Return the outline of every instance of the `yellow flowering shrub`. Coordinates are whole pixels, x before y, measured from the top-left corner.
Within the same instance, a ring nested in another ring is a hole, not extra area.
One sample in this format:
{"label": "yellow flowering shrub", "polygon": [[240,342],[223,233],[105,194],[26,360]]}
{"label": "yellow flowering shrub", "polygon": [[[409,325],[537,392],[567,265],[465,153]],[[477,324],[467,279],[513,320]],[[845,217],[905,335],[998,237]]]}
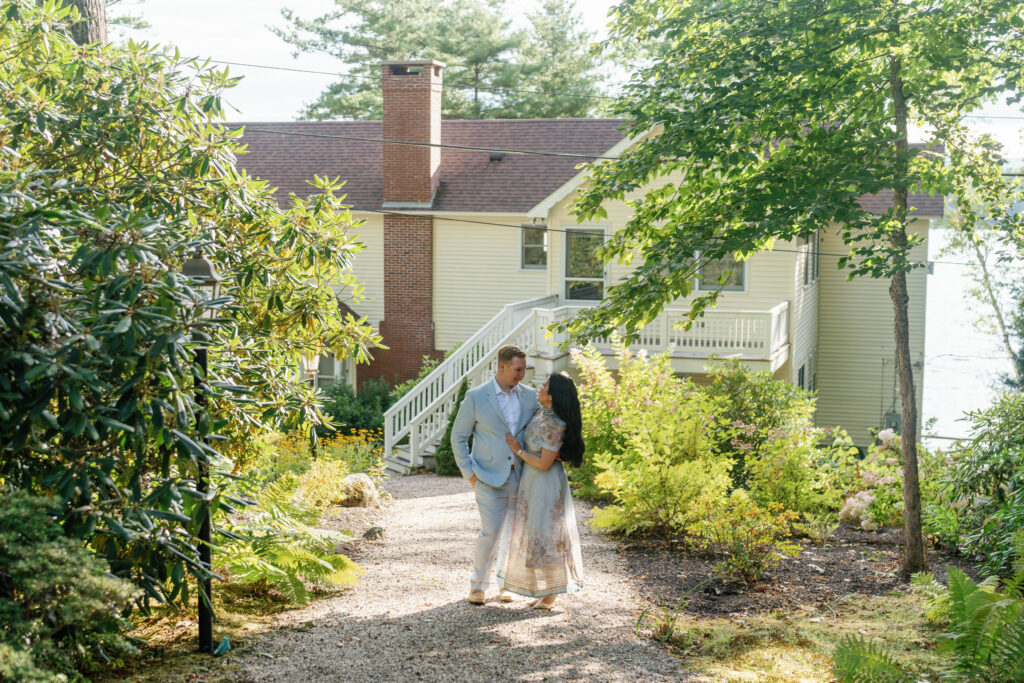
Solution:
{"label": "yellow flowering shrub", "polygon": [[341,485],[343,478],[350,473],[346,462],[330,458],[319,458],[312,463],[308,470],[298,478],[298,493],[308,504],[314,507],[329,505],[336,502],[342,490]]}

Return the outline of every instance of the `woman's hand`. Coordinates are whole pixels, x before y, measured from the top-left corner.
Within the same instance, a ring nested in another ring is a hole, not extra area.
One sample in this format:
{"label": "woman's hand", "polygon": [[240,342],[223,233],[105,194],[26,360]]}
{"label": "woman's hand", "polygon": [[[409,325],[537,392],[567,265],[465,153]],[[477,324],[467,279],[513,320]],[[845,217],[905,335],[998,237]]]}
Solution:
{"label": "woman's hand", "polygon": [[507,443],[513,454],[517,454],[521,447],[519,442],[510,432],[506,432],[505,438]]}

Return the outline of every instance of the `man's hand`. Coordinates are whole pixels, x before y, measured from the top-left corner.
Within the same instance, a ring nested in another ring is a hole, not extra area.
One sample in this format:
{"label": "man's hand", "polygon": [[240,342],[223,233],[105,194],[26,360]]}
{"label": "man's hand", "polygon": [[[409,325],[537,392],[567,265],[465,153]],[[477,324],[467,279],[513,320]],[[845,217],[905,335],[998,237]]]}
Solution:
{"label": "man's hand", "polygon": [[471,486],[475,488],[475,485],[478,479],[478,478],[474,473],[468,480]]}
{"label": "man's hand", "polygon": [[518,454],[518,452],[521,448],[519,441],[510,433],[506,431],[505,439],[511,450],[514,454]]}

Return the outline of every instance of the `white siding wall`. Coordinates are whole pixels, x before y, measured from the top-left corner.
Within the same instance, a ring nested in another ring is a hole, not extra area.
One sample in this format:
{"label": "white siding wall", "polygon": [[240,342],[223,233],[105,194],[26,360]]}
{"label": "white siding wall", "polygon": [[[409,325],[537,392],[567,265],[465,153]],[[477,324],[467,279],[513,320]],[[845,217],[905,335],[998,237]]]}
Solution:
{"label": "white siding wall", "polygon": [[[888,291],[888,281],[862,277],[846,280],[847,270],[837,270],[836,258],[824,256],[822,262],[820,288],[820,302],[817,423],[821,425],[840,425],[847,430],[857,444],[869,443],[869,428],[879,426],[885,413],[893,409],[900,411],[900,399],[894,389],[895,368],[893,328],[893,307]],[[927,271],[920,267],[908,274],[910,340],[919,415],[921,411]],[[843,244],[837,230],[830,230],[822,235],[822,251],[828,253],[844,253],[848,250]],[[912,224],[911,231],[927,237],[928,221],[922,220]],[[923,244],[913,250],[912,259],[924,262],[928,245]]]}
{"label": "white siding wall", "polygon": [[[433,316],[435,327],[435,344],[438,349],[447,350],[469,338],[506,304],[547,294],[548,277],[545,270],[521,270],[521,232],[517,226],[528,219],[524,216],[468,216],[467,217],[516,227],[471,224],[437,218],[434,223]],[[550,268],[552,259],[549,247],[548,263]]]}
{"label": "white siding wall", "polygon": [[357,314],[366,316],[372,325],[377,326],[384,315],[384,263],[383,216],[379,214],[358,214],[353,211],[353,218],[364,218],[366,222],[354,229],[359,241],[365,245],[365,249],[354,257],[353,269],[356,276],[364,285],[361,302],[353,303],[349,293],[343,293],[342,297]]}

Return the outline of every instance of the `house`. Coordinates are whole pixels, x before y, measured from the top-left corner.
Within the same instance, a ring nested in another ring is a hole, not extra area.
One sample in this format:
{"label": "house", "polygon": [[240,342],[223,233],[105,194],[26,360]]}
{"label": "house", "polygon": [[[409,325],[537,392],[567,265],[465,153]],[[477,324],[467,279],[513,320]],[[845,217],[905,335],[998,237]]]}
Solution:
{"label": "house", "polygon": [[[410,444],[395,466],[417,464],[425,447],[440,435],[462,377],[478,381],[488,376],[498,346],[511,341],[525,348],[537,373],[566,369],[569,360],[555,338],[545,338],[545,326],[599,300],[605,288],[628,273],[625,265],[600,263],[592,249],[625,223],[630,209],[622,202],[609,202],[605,220],[579,224],[569,208],[587,172],[577,166],[587,158],[616,155],[631,143],[619,119],[501,120],[441,120],[442,63],[430,60],[382,62],[383,121],[247,123],[243,140],[250,148],[239,164],[276,187],[279,200],[310,192],[306,180],[316,174],[344,178],[353,215],[365,221],[359,231],[366,248],[354,261],[355,272],[365,283],[366,299],[351,306],[380,329],[389,350],[378,353],[370,367],[324,362],[320,377],[326,381],[404,380],[417,374],[424,355],[436,358],[459,346],[436,371],[387,413],[387,452],[402,439]],[[711,265],[698,277],[697,288],[710,287],[725,267],[735,273],[716,307],[687,331],[673,329],[686,305],[671,306],[643,331],[638,345],[655,352],[670,349],[676,372],[700,376],[709,357],[739,356],[749,365],[818,392],[818,423],[844,426],[857,443],[868,443],[871,427],[898,422],[899,400],[895,376],[892,307],[885,282],[863,278],[849,281],[832,256],[846,252],[837,229],[755,255],[744,263]],[[919,268],[909,275],[911,345],[918,388],[923,377],[926,272]],[[930,221],[942,215],[942,198],[914,194],[915,218],[911,230],[927,238]],[[887,210],[892,195],[863,197],[864,205],[881,213]],[[921,244],[913,257],[924,261],[927,249]],[[380,140],[404,141],[413,144],[384,144]]]}

